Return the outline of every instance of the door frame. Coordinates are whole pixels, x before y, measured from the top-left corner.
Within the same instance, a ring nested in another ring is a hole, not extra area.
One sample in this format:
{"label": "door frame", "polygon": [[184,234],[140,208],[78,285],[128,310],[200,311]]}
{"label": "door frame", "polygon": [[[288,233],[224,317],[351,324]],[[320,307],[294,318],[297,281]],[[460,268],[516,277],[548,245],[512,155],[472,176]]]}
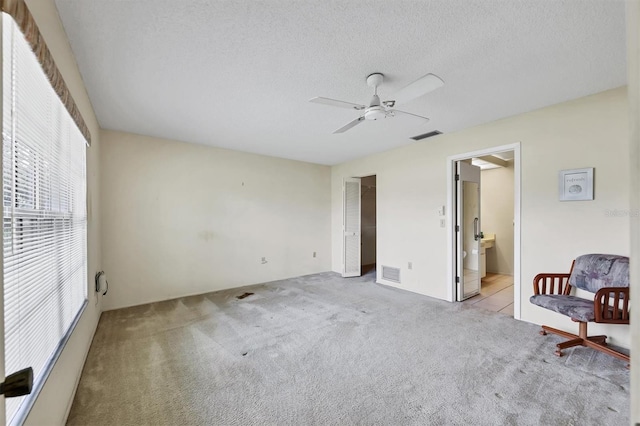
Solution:
{"label": "door frame", "polygon": [[456,214],[455,210],[455,163],[461,160],[508,151],[514,151],[514,319],[521,319],[521,142],[498,146],[459,154],[447,157],[447,216],[448,221],[447,230],[447,283],[447,300],[454,303],[456,299],[456,262],[454,253],[456,236],[455,229]]}
{"label": "door frame", "polygon": [[[354,178],[361,179],[370,176],[376,176],[376,198],[378,194],[378,187],[377,189],[378,181],[378,172],[372,172],[370,173],[360,174],[356,176],[354,175],[347,176],[343,176],[341,180],[341,217],[342,217],[340,245],[341,245],[341,273],[343,272],[345,267],[346,251],[345,243],[344,238],[344,223],[346,211],[346,208],[344,196],[344,186],[347,179]],[[376,259],[377,261],[378,248],[378,240],[376,237]],[[376,282],[378,282],[378,274],[380,274],[380,270],[381,269],[377,268],[376,273]],[[378,205],[376,202],[376,224],[378,223],[377,219],[378,215]]]}

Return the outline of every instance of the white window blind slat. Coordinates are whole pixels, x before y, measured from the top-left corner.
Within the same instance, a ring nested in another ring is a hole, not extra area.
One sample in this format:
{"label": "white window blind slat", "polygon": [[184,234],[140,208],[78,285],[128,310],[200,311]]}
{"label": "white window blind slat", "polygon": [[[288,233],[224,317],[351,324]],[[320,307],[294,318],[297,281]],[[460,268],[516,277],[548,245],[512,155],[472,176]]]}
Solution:
{"label": "white window blind slat", "polygon": [[[3,153],[2,163],[4,291],[5,347],[5,371],[9,373],[31,366],[34,370],[34,389],[45,379],[53,358],[85,303],[87,295],[86,192],[85,153],[87,142],[52,87],[26,40],[10,16],[3,14],[3,129],[2,133]],[[6,399],[7,423],[19,422],[32,396]]]}

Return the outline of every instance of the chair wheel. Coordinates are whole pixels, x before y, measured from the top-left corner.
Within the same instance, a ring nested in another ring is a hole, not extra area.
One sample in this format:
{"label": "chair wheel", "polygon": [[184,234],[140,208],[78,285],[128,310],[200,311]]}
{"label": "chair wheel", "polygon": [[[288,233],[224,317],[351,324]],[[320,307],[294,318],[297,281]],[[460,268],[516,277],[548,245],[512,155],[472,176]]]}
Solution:
{"label": "chair wheel", "polygon": [[544,330],[540,330],[539,333],[541,335],[547,335],[547,332]]}
{"label": "chair wheel", "polygon": [[556,350],[554,353],[556,356],[561,357],[563,356],[563,352],[562,354],[561,350]]}

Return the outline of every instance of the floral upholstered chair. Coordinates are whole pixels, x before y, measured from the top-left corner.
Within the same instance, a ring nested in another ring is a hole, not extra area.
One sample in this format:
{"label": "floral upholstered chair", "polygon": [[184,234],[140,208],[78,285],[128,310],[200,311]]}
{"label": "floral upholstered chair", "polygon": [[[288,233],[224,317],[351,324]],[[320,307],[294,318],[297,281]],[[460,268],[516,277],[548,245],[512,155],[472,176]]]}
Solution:
{"label": "floral upholstered chair", "polygon": [[[576,258],[569,273],[539,273],[534,279],[534,294],[530,299],[531,303],[567,316],[579,324],[579,331],[577,335],[543,325],[540,334],[545,335],[549,332],[571,339],[557,344],[556,355],[562,357],[562,349],[580,345],[595,349],[629,362],[629,356],[614,350],[606,345],[606,335],[587,336],[587,326],[589,322],[616,324],[629,324],[629,258],[624,256],[601,254],[588,254]],[[593,300],[571,295],[572,286],[595,294]]]}

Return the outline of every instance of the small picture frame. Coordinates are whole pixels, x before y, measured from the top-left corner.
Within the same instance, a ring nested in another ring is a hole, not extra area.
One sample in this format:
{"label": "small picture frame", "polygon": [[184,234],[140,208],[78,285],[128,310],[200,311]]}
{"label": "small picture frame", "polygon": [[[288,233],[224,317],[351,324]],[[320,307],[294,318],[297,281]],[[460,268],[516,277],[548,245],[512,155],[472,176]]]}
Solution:
{"label": "small picture frame", "polygon": [[594,200],[594,185],[593,181],[594,175],[594,168],[583,168],[579,169],[561,170],[559,173],[559,197],[560,201],[573,201]]}

